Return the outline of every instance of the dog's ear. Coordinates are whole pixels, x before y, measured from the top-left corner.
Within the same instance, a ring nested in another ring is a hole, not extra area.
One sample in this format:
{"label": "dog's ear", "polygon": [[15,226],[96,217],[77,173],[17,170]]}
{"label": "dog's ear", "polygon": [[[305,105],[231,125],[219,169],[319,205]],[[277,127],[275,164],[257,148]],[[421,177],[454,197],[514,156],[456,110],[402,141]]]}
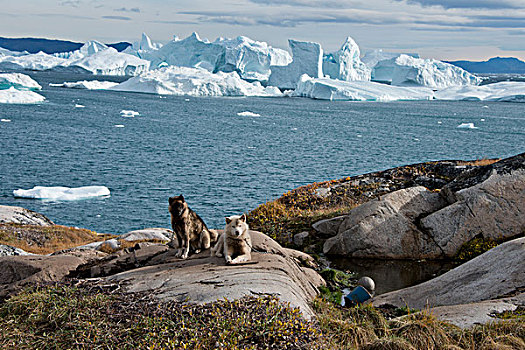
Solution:
{"label": "dog's ear", "polygon": [[175,199],[175,197],[169,197],[169,201],[168,199],[170,206],[172,203]]}
{"label": "dog's ear", "polygon": [[243,213],[241,217],[240,216],[240,220],[243,222],[246,222],[246,215]]}
{"label": "dog's ear", "polygon": [[186,202],[185,201],[183,194],[179,194],[181,195],[179,197],[182,202]]}
{"label": "dog's ear", "polygon": [[231,217],[226,217],[225,220],[227,224],[229,224],[233,221],[229,218]]}

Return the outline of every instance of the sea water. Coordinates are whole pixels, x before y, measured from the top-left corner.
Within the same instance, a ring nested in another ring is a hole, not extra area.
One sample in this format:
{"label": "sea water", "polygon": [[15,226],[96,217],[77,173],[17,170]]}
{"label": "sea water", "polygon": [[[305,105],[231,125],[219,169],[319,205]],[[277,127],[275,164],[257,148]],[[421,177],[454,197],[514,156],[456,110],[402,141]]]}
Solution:
{"label": "sea water", "polygon": [[[212,227],[223,227],[225,216],[246,212],[299,186],[313,182],[340,178],[417,162],[447,159],[472,159],[511,156],[525,151],[525,106],[519,103],[457,102],[436,101],[380,103],[376,102],[334,102],[295,98],[193,98],[104,91],[91,91],[52,87],[48,84],[91,79],[95,77],[54,73],[28,73],[42,85],[46,102],[34,105],[0,105],[0,118],[11,122],[0,122],[0,204],[20,206],[43,213],[59,224],[88,228],[100,232],[117,234],[148,227],[170,227],[170,217],[167,209],[169,196],[184,194],[190,206]],[[13,198],[13,190],[31,188],[37,185],[77,187],[97,185],[108,186],[112,196],[80,201],[56,202]],[[139,112],[132,117],[122,115],[122,110]],[[464,123],[472,123],[475,128],[457,128]]]}

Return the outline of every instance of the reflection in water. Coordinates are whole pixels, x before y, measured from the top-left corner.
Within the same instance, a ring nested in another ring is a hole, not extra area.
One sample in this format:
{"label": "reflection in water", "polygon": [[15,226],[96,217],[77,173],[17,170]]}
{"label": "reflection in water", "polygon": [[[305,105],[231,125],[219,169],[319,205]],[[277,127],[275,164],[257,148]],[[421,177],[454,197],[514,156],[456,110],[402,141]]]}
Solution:
{"label": "reflection in water", "polygon": [[358,277],[367,276],[371,277],[376,283],[376,295],[400,289],[418,284],[436,277],[448,271],[457,266],[455,262],[434,260],[424,261],[400,260],[359,259],[355,258],[351,258],[331,257],[332,267],[341,270],[346,270],[357,273]]}

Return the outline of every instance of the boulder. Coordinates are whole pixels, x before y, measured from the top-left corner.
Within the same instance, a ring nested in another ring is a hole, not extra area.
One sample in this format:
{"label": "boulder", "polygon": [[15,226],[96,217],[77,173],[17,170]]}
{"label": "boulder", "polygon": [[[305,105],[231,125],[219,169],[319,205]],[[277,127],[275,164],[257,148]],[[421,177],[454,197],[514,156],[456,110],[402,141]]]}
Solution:
{"label": "boulder", "polygon": [[49,226],[54,224],[50,219],[43,215],[38,213],[21,207],[0,205],[0,223],[10,223],[28,225]]}
{"label": "boulder", "polygon": [[0,292],[0,299],[18,291],[31,284],[38,283],[61,281],[79,266],[87,262],[88,256],[76,255],[45,256],[39,255],[32,255],[30,256],[18,256],[0,257]]}
{"label": "boulder", "polygon": [[[282,248],[278,243],[260,232],[250,231],[253,247],[252,260],[244,264],[232,265],[226,265],[225,259],[216,257],[210,257],[210,251],[205,251],[191,256],[185,260],[181,260],[175,257],[175,250],[171,249],[164,251],[150,252],[150,257],[143,267],[119,273],[105,278],[106,282],[123,282],[122,286],[126,292],[152,292],[158,299],[188,301],[198,303],[206,303],[225,298],[230,300],[241,298],[247,295],[277,295],[283,302],[289,302],[291,306],[300,308],[306,318],[311,318],[314,314],[308,303],[318,294],[317,287],[324,284],[324,280],[312,269],[302,266],[298,261],[303,260],[302,254],[292,254],[291,250]],[[104,266],[98,267],[103,270]]]}
{"label": "boulder", "polygon": [[420,259],[427,258],[452,258],[457,254],[463,245],[476,237],[498,241],[510,239],[525,233],[525,216],[522,211],[525,206],[525,154],[521,154],[486,166],[464,166],[461,174],[445,185],[430,178],[417,177],[421,183],[429,183],[431,188],[442,187],[439,192],[429,191],[424,187],[420,186],[395,191],[368,202],[350,211],[347,215],[317,222],[312,226],[323,236],[334,236],[325,242],[323,250],[327,254],[366,258]]}
{"label": "boulder", "polygon": [[22,249],[7,245],[0,244],[0,257],[5,256],[15,256],[34,255],[31,253],[29,253],[23,250]]}
{"label": "boulder", "polygon": [[451,257],[455,256],[463,244],[477,237],[494,240],[498,240],[516,236],[525,232],[525,216],[523,210],[525,206],[525,169],[519,169],[508,173],[498,173],[497,170],[492,170],[492,174],[484,181],[474,186],[463,189],[455,193],[456,202],[422,219],[421,224],[422,228],[432,236],[446,257]]}
{"label": "boulder", "polygon": [[169,242],[173,237],[173,231],[169,229],[161,228],[147,228],[145,229],[137,230],[129,232],[118,237],[118,239],[132,242],[135,241],[153,240],[160,241],[164,241]]}
{"label": "boulder", "polygon": [[520,238],[502,244],[446,273],[431,280],[415,286],[384,294],[373,299],[373,305],[378,306],[386,304],[398,307],[407,307],[422,309],[428,306],[433,307],[452,305],[459,305],[497,299],[519,294],[525,289],[525,238]]}
{"label": "boulder", "polygon": [[[337,236],[329,239],[325,242],[323,249],[325,254],[342,255],[351,257],[372,258],[376,257],[400,259],[409,258],[438,258],[442,253],[431,238],[419,230],[417,223],[418,218],[441,208],[446,204],[439,194],[431,192],[424,187],[418,186],[395,191],[384,196],[379,200],[370,201],[350,211],[343,221],[339,218],[330,219],[334,221],[333,227],[338,227]],[[331,225],[327,222],[323,222],[324,228]]]}

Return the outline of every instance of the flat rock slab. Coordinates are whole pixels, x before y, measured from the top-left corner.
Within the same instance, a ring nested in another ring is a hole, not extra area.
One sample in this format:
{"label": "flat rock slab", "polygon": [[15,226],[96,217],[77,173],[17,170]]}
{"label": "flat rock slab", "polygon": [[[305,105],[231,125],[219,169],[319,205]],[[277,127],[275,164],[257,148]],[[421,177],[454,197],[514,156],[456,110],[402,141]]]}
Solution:
{"label": "flat rock slab", "polygon": [[210,257],[209,250],[191,256],[186,260],[175,259],[175,250],[171,249],[150,259],[147,266],[120,273],[106,278],[110,282],[121,282],[124,290],[130,292],[152,292],[158,299],[186,301],[198,303],[207,303],[226,298],[230,300],[238,299],[244,296],[263,295],[275,295],[285,302],[289,302],[292,307],[299,307],[305,317],[311,318],[314,314],[308,303],[318,294],[318,287],[324,284],[324,280],[312,269],[301,266],[298,262],[302,256],[285,249],[264,234],[255,231],[251,231],[253,245],[252,260],[248,263],[236,265],[226,265],[224,258]]}
{"label": "flat rock slab", "polygon": [[408,306],[412,308],[422,309],[428,306],[433,307],[474,303],[487,300],[497,299],[521,293],[525,288],[525,238],[520,238],[505,243],[496,247],[468,262],[438,277],[424,283],[411,287],[380,295],[373,299],[373,304],[377,306],[388,304],[400,307]]}
{"label": "flat rock slab", "polygon": [[31,253],[29,253],[19,248],[7,245],[0,244],[0,257],[7,256],[18,256],[35,255]]}
{"label": "flat rock slab", "polygon": [[68,255],[58,256],[52,256],[32,255],[30,256],[22,256],[0,257],[0,298],[3,298],[31,284],[53,281],[60,281],[72,271],[73,271],[80,265],[87,261],[81,257]]}
{"label": "flat rock slab", "polygon": [[435,307],[430,310],[431,314],[440,320],[448,322],[462,328],[469,328],[473,326],[494,322],[500,320],[493,314],[516,310],[518,306],[525,306],[525,293],[521,293],[516,297],[485,301],[476,303]]}
{"label": "flat rock slab", "polygon": [[50,219],[43,215],[38,213],[21,207],[0,205],[0,223],[10,223],[28,225],[49,226],[54,224]]}

